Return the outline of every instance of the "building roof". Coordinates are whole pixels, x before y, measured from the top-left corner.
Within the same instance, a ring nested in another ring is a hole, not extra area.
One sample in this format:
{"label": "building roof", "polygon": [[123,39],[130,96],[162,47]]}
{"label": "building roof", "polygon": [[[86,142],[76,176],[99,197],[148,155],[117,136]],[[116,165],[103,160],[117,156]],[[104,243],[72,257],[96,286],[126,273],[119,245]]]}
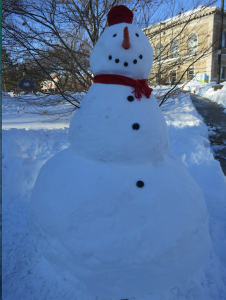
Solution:
{"label": "building roof", "polygon": [[[163,25],[168,25],[177,23],[179,23],[177,24],[186,22],[189,18],[195,19],[198,18],[214,13],[214,12],[219,13],[220,13],[221,9],[217,7],[209,7],[202,5],[195,9],[182,13],[178,14],[178,15],[155,24],[142,29],[144,31],[150,31],[154,30],[158,27],[162,26]],[[226,14],[226,11],[224,11],[224,14]]]}

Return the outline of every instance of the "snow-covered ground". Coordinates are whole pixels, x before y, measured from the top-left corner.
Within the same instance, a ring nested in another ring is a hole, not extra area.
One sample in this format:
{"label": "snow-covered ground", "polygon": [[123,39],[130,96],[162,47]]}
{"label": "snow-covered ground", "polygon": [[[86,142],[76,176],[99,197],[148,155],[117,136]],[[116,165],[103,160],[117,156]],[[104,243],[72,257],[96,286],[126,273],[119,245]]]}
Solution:
{"label": "snow-covered ground", "polygon": [[[69,123],[69,119],[53,121],[49,116],[23,113],[23,97],[19,97],[22,101],[18,104],[17,98],[4,94],[3,99],[2,141],[3,195],[3,238],[2,242],[3,250],[3,300],[10,300],[41,300],[48,299],[61,300],[82,299],[86,300],[91,299],[81,292],[78,282],[67,273],[63,272],[55,273],[54,269],[41,255],[39,245],[30,229],[28,219],[29,202],[31,193],[40,168],[54,154],[68,147],[67,136]],[[226,241],[226,179],[221,169],[219,162],[215,160],[208,138],[208,128],[196,111],[188,95],[181,94],[175,101],[169,100],[161,107],[168,126],[171,150],[179,156],[195,180],[203,190],[205,195],[210,217],[210,231],[212,242],[212,249],[209,258],[203,267],[188,281],[162,295],[148,295],[138,300],[215,300],[226,299],[226,261],[225,257]],[[161,90],[157,87],[153,92],[161,94]],[[93,300],[97,299],[94,295]]]}
{"label": "snow-covered ground", "polygon": [[[223,86],[223,88],[219,90],[215,91],[214,90],[212,87],[217,82],[203,83],[199,81],[194,78],[194,79],[187,83],[183,88],[184,90],[189,91],[193,93],[206,98],[212,101],[217,103],[222,107],[226,108],[226,81],[221,83]],[[226,113],[226,109],[224,112]]]}

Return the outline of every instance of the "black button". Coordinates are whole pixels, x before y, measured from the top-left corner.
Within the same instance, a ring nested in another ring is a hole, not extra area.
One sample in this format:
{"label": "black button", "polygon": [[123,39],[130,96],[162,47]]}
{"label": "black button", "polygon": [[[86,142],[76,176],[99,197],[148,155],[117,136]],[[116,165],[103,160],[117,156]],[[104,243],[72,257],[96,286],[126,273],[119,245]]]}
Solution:
{"label": "black button", "polygon": [[138,186],[136,187],[142,188],[144,186],[144,182],[142,181],[137,181],[136,185]]}
{"label": "black button", "polygon": [[133,59],[133,63],[136,64],[137,62],[136,58],[134,61]]}
{"label": "black button", "polygon": [[138,57],[141,59],[144,57],[141,55]]}
{"label": "black button", "polygon": [[134,34],[138,37],[139,37],[139,34],[138,33]]}
{"label": "black button", "polygon": [[128,95],[127,100],[131,102],[134,101],[134,97],[133,96],[129,96]]}
{"label": "black button", "polygon": [[115,62],[118,63],[119,61],[119,59],[116,59]]}
{"label": "black button", "polygon": [[111,54],[109,57],[109,60],[113,59],[112,58]]}
{"label": "black button", "polygon": [[128,66],[128,63],[126,62],[125,61],[124,66]]}
{"label": "black button", "polygon": [[116,37],[117,35],[118,34],[114,34],[113,37]]}
{"label": "black button", "polygon": [[134,123],[132,127],[133,127],[134,130],[138,130],[140,127],[141,126],[137,123]]}

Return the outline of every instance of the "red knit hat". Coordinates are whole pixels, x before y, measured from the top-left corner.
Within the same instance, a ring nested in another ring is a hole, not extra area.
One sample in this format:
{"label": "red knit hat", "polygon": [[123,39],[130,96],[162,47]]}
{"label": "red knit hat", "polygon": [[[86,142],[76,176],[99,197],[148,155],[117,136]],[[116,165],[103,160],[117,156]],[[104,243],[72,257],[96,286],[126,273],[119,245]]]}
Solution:
{"label": "red knit hat", "polygon": [[110,26],[120,23],[127,23],[132,24],[133,18],[133,13],[130,9],[123,5],[116,5],[110,10],[107,16],[108,24]]}

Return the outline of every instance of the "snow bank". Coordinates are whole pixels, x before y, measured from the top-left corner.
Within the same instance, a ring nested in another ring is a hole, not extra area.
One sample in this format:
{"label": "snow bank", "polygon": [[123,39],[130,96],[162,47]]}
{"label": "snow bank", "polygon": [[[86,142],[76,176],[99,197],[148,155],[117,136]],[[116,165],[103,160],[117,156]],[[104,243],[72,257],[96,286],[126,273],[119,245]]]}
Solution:
{"label": "snow bank", "polygon": [[157,99],[161,97],[167,93],[171,88],[171,86],[169,85],[153,85],[155,86],[150,86],[153,90],[153,92],[156,98]]}
{"label": "snow bank", "polygon": [[224,85],[222,89],[215,91],[214,90],[212,87],[216,82],[207,83],[203,83],[195,79],[193,79],[183,87],[184,90],[189,91],[193,93],[208,99],[219,104],[221,106],[226,108],[226,82],[220,83]]}
{"label": "snow bank", "polygon": [[66,133],[69,129],[43,130],[31,130],[15,129],[3,130],[2,133],[2,164],[3,198],[3,202],[6,203],[13,201],[18,196],[25,193],[33,188],[38,173],[42,165],[52,156],[57,152],[68,147],[68,145]]}
{"label": "snow bank", "polygon": [[[220,164],[217,160],[214,159],[208,136],[208,128],[202,120],[202,117],[199,115],[191,102],[189,94],[188,95],[180,96],[179,100],[168,105],[163,106],[164,114],[168,126],[171,150],[179,156],[187,167],[192,176],[203,190],[209,207],[209,213],[222,220],[226,214],[226,179],[221,169]],[[222,203],[219,207],[215,203]]]}
{"label": "snow bank", "polygon": [[[64,127],[69,127],[70,120],[75,111],[75,107],[64,100],[59,94],[55,94],[45,95],[40,93],[34,94],[23,95],[23,93],[16,95],[11,92],[7,93],[3,92],[2,95],[2,128],[5,129],[15,128],[20,129],[61,129]],[[72,97],[80,102],[85,93],[72,93],[68,92],[69,99],[73,99],[69,97]]]}

